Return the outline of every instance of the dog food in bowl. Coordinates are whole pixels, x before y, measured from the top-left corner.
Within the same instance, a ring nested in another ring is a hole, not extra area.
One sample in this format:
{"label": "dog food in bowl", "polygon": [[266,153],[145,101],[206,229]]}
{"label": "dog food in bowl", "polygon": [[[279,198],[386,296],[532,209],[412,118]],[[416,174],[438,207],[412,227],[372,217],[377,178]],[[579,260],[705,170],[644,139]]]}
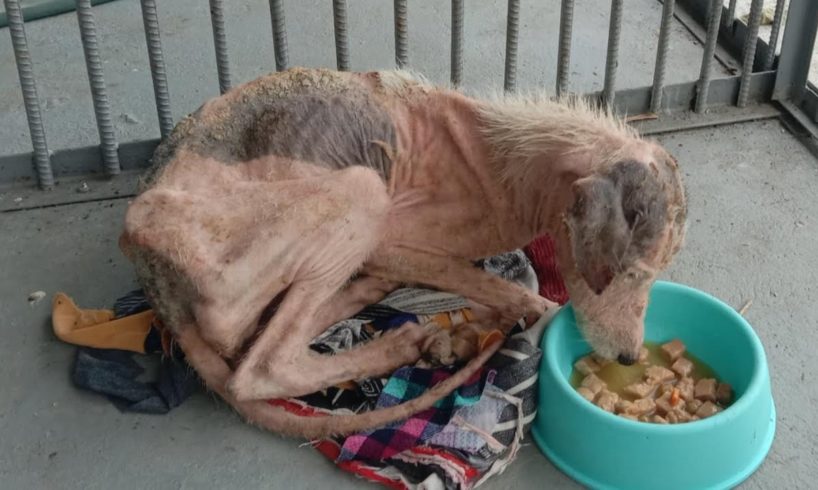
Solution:
{"label": "dog food in bowl", "polygon": [[711,369],[686,351],[685,345],[677,339],[664,344],[646,343],[640,353],[639,361],[631,366],[625,366],[616,362],[604,360],[593,354],[585,356],[576,361],[570,382],[579,394],[602,409],[632,420],[663,424],[685,423],[709,417],[725,409],[732,401],[732,390],[729,384],[719,382]]}

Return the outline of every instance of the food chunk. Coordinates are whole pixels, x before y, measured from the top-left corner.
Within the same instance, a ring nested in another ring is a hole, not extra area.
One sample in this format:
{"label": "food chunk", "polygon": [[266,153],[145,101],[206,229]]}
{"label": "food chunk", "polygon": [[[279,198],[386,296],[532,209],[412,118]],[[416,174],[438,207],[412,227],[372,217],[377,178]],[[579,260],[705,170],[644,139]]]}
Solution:
{"label": "food chunk", "polygon": [[674,409],[666,414],[665,418],[671,423],[682,423],[687,422],[691,420],[691,415],[686,412],[687,411],[682,410],[678,410]]}
{"label": "food chunk", "polygon": [[586,388],[595,395],[599,393],[602,389],[606,388],[606,384],[598,377],[594,374],[590,374],[583,379],[581,386]]}
{"label": "food chunk", "polygon": [[692,399],[694,400],[689,401],[686,406],[687,411],[692,414],[695,414],[702,405],[703,403],[702,401],[697,399]]}
{"label": "food chunk", "polygon": [[678,339],[675,339],[670,342],[663,344],[661,348],[664,353],[671,362],[676,360],[681,357],[684,353],[686,349],[685,345]]}
{"label": "food chunk", "polygon": [[646,363],[649,355],[649,351],[645,346],[641,347],[639,351],[638,362],[641,363]]}
{"label": "food chunk", "polygon": [[656,405],[655,401],[649,398],[643,398],[635,401],[628,407],[625,413],[638,416],[647,414],[652,412],[656,409]]}
{"label": "food chunk", "polygon": [[651,394],[654,389],[654,385],[649,384],[644,382],[634,383],[625,387],[623,391],[627,394],[634,396],[638,398],[644,398]]}
{"label": "food chunk", "polygon": [[725,405],[729,404],[732,400],[733,394],[731,385],[724,383],[719,383],[716,392],[716,399],[720,404]]}
{"label": "food chunk", "polygon": [[585,356],[580,359],[574,363],[574,368],[581,373],[585,375],[596,373],[600,368],[600,367],[591,356]]}
{"label": "food chunk", "polygon": [[676,386],[680,393],[681,398],[688,402],[694,399],[694,387],[695,385],[693,379],[685,377],[678,382]]}
{"label": "food chunk", "polygon": [[615,412],[618,414],[623,414],[627,413],[630,408],[632,404],[632,402],[628,400],[621,399],[616,403],[615,408]]}
{"label": "food chunk", "polygon": [[651,419],[651,422],[661,424],[667,424],[669,423],[666,419],[661,416],[657,414],[658,415],[654,415]]}
{"label": "food chunk", "polygon": [[577,391],[582,397],[591,402],[593,402],[595,398],[595,394],[590,390],[586,387],[582,386],[577,389]]}
{"label": "food chunk", "polygon": [[716,402],[716,394],[717,384],[715,379],[711,378],[702,378],[696,384],[694,390],[694,397],[698,400]]}
{"label": "food chunk", "polygon": [[600,392],[595,404],[606,411],[613,413],[615,409],[616,404],[620,397],[617,394],[607,390],[608,389],[604,389]]}
{"label": "food chunk", "polygon": [[667,393],[671,393],[675,388],[673,384],[671,383],[665,383],[658,387],[657,392],[656,391],[657,396],[662,396],[666,394]]}
{"label": "food chunk", "polygon": [[709,417],[717,413],[722,410],[716,405],[710,401],[705,401],[699,408],[696,412],[695,415],[703,419]]}
{"label": "food chunk", "polygon": [[647,383],[652,384],[657,384],[664,383],[668,381],[675,380],[675,376],[674,372],[664,367],[660,366],[649,366],[645,371],[645,376]]}
{"label": "food chunk", "polygon": [[679,357],[671,366],[671,369],[676,373],[683,378],[689,376],[693,369],[693,363],[689,360],[683,357]]}
{"label": "food chunk", "polygon": [[667,393],[655,400],[656,408],[656,412],[659,414],[664,415],[674,410],[670,403],[670,395],[671,394]]}
{"label": "food chunk", "polygon": [[656,412],[663,415],[676,410],[684,410],[684,401],[677,397],[674,404],[673,393],[672,391],[671,393],[667,393],[659,398],[655,400],[656,408]]}

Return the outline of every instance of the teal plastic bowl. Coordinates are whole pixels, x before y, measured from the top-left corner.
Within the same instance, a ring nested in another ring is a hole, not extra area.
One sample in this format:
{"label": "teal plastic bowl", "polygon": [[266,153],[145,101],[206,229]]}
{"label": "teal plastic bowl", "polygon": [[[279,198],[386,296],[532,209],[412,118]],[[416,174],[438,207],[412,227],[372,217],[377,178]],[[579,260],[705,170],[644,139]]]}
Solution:
{"label": "teal plastic bowl", "polygon": [[597,489],[686,489],[721,489],[734,487],[751,475],[766,457],[773,440],[775,429],[775,412],[766,357],[761,343],[748,323],[736,311],[710,295],[682,285],[658,281],[652,288],[646,318],[646,340],[663,343],[677,337],[685,343],[689,351],[713,368],[719,379],[732,385],[736,397],[734,403],[721,413],[703,420],[675,425],[662,425],[628,420],[604,411],[582,398],[568,383],[574,361],[591,351],[577,329],[573,311],[568,305],[551,321],[542,340],[543,358],[540,369],[538,414],[532,427],[533,438],[540,449],[558,468],[583,485]]}

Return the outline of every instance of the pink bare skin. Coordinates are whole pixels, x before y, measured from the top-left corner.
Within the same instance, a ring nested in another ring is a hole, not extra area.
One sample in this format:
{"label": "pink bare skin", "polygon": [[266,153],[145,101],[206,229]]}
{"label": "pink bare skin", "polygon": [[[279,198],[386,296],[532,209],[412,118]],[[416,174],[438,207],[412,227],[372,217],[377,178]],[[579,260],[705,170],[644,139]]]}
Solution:
{"label": "pink bare skin", "polygon": [[[530,321],[556,310],[556,305],[517,285],[475,268],[474,261],[519,248],[546,232],[556,238],[559,263],[586,338],[600,355],[627,363],[636,358],[641,340],[648,288],[682,245],[685,214],[684,193],[676,163],[659,145],[641,139],[619,123],[575,103],[522,100],[482,101],[420,83],[394,72],[356,74],[294,69],[247,83],[208,103],[180,124],[155,152],[155,165],[127,213],[120,243],[161,319],[168,326],[205,382],[251,421],[283,434],[311,437],[353,432],[404,418],[427,407],[466,380],[500,347],[498,342],[480,354],[466,343],[489,319],[482,318],[446,348],[434,326],[409,324],[364,346],[329,357],[316,354],[307,347],[316,335],[402,284],[429,286],[465,296],[508,326],[523,316]],[[386,411],[317,419],[294,417],[262,400],[305,395],[339,383],[387,373],[439,350],[445,361],[473,357],[463,369],[419,399]],[[269,320],[262,314],[272,303],[278,308]]]}

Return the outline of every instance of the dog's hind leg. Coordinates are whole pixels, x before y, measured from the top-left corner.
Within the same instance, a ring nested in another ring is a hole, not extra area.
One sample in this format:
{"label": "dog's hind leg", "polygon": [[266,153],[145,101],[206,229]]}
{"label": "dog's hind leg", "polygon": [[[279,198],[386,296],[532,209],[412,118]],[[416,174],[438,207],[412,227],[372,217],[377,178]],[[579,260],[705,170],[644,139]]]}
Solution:
{"label": "dog's hind leg", "polygon": [[[275,313],[253,342],[228,383],[228,390],[239,400],[259,399],[303,395],[343,381],[363,376],[373,371],[381,373],[416,359],[420,355],[415,345],[421,340],[424,330],[417,326],[410,326],[351,354],[344,353],[334,356],[319,356],[309,349],[309,342],[333,323],[353,314],[368,303],[379,300],[395,285],[377,278],[361,278],[342,290],[344,285],[359,269],[379,243],[390,202],[385,185],[375,172],[361,167],[353,167],[333,174],[320,192],[301,196],[300,209],[315,212],[298,216],[306,233],[290,245],[296,267]],[[343,210],[335,212],[319,212],[331,197]],[[270,236],[277,236],[278,230],[270,230]]]}
{"label": "dog's hind leg", "polygon": [[231,393],[238,400],[246,400],[302,396],[347,381],[377,375],[387,374],[397,368],[417,361],[421,354],[421,346],[428,333],[428,329],[413,323],[408,323],[362,346],[332,355],[317,354],[309,349],[310,333],[324,328],[314,323],[316,306],[314,302],[315,294],[315,283],[302,283],[291,288],[276,314],[250,349],[246,358],[242,360],[228,386]]}

